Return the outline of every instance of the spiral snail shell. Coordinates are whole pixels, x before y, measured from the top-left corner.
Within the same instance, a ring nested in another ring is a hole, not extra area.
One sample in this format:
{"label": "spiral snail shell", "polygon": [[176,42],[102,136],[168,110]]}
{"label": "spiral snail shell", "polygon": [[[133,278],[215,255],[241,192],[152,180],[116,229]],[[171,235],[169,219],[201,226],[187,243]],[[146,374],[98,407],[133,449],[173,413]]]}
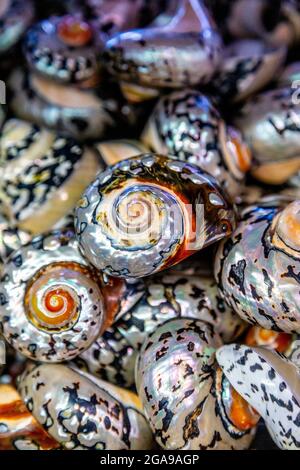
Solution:
{"label": "spiral snail shell", "polygon": [[[167,322],[159,327],[145,342],[140,353],[136,370],[136,381],[137,389],[155,438],[160,446],[165,449],[198,450],[210,449],[219,450],[248,448],[253,438],[255,429],[258,419],[255,413],[246,403],[242,403],[241,397],[235,397],[217,365],[215,359],[215,351],[220,345],[220,338],[215,334],[213,326],[200,321],[185,319],[175,319]],[[235,412],[236,405],[242,410],[241,414]],[[230,403],[231,398],[234,403],[233,407]]]}
{"label": "spiral snail shell", "polygon": [[51,437],[57,441],[62,447],[68,450],[92,449],[97,450],[127,450],[152,449],[152,435],[146,420],[142,412],[140,401],[136,395],[105,382],[62,365],[43,364],[27,369],[20,380],[19,391],[28,409]]}
{"label": "spiral snail shell", "polygon": [[156,152],[173,155],[178,159],[194,164],[211,174],[228,193],[233,198],[241,191],[245,173],[250,169],[251,155],[239,132],[225,123],[209,98],[196,90],[185,90],[170,94],[160,100],[148,122],[142,136],[143,142]]}
{"label": "spiral snail shell", "polygon": [[2,0],[0,7],[0,54],[3,54],[9,51],[20,39],[32,21],[34,16],[34,8],[31,0]]}
{"label": "spiral snail shell", "polygon": [[300,107],[297,99],[293,97],[295,91],[290,87],[266,91],[256,96],[247,102],[241,110],[241,115],[235,120],[235,124],[242,132],[246,141],[249,146],[253,156],[253,165],[252,174],[258,180],[268,184],[282,184],[289,181],[292,183],[293,178],[300,170],[299,123],[299,117]]}
{"label": "spiral snail shell", "polygon": [[[234,222],[234,212],[213,178],[195,166],[155,154],[145,154],[119,163],[99,174],[96,180],[87,189],[77,207],[76,214],[76,232],[82,250],[91,263],[107,274],[118,277],[141,277],[149,275],[176,263],[197,251],[231,233]],[[197,225],[198,229],[196,240],[193,232]]]}
{"label": "spiral snail shell", "polygon": [[5,211],[12,221],[18,228],[33,234],[38,234],[49,230],[61,219],[74,208],[83,191],[93,179],[96,173],[101,167],[96,155],[89,149],[82,146],[71,138],[66,138],[39,127],[20,120],[10,119],[4,126],[0,141],[1,160],[0,189],[0,195]]}
{"label": "spiral snail shell", "polygon": [[300,405],[299,368],[285,357],[274,351],[259,347],[254,348],[242,345],[232,344],[221,347],[216,354],[217,360],[227,378],[235,389],[249,404],[255,408],[265,421],[267,428],[276,444],[282,449],[297,450],[300,446],[300,431],[299,427]]}
{"label": "spiral snail shell", "polygon": [[35,238],[32,242],[11,255],[4,268],[0,288],[0,326],[4,337],[14,348],[29,358],[46,362],[59,362],[71,359],[90,346],[93,341],[107,322],[101,286],[100,275],[90,267],[80,253],[72,231],[53,233]]}
{"label": "spiral snail shell", "polygon": [[267,329],[279,330],[289,333],[300,333],[299,294],[299,264],[300,228],[299,224],[300,202],[297,200],[283,207],[274,204],[269,207],[257,206],[250,207],[243,212],[241,221],[238,227],[231,237],[221,244],[216,255],[215,268],[215,275],[221,292],[227,302],[244,320]]}
{"label": "spiral snail shell", "polygon": [[0,384],[0,450],[46,450],[57,449],[59,446],[56,441],[51,438],[37,422],[32,415],[27,409],[16,389],[12,385]]}
{"label": "spiral snail shell", "polygon": [[156,20],[156,25],[147,28],[122,33],[111,38],[106,44],[104,57],[109,71],[123,81],[133,83],[152,88],[154,87],[161,88],[167,87],[178,88],[206,83],[210,80],[220,60],[221,40],[202,2],[191,0],[181,0],[178,5],[178,10],[174,17],[166,24],[158,25],[160,20]]}
{"label": "spiral snail shell", "polygon": [[94,29],[91,23],[83,20],[77,15],[67,15],[62,17],[53,16],[32,26],[27,33],[24,42],[24,52],[28,65],[31,70],[48,78],[63,83],[75,84],[84,87],[94,86],[99,78],[99,55],[98,50],[101,46],[101,41],[99,36]]}

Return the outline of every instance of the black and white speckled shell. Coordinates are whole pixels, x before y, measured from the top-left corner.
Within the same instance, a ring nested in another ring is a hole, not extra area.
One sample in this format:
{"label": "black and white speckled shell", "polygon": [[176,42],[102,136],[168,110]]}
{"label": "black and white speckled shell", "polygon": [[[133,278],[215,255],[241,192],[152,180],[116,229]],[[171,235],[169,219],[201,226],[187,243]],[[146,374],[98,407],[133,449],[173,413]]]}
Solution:
{"label": "black and white speckled shell", "polygon": [[[46,362],[59,362],[72,359],[89,347],[99,334],[105,320],[105,315],[100,280],[87,263],[80,253],[72,231],[53,233],[35,238],[32,242],[12,254],[4,267],[0,284],[0,329],[6,340],[17,350],[26,356],[34,360]],[[25,299],[35,286],[37,290],[38,306],[44,312],[48,311],[43,305],[42,300],[50,289],[62,288],[74,297],[77,309],[76,314],[66,323],[53,326],[38,319],[32,314],[34,298],[30,296],[27,303]],[[51,273],[52,277],[47,274],[50,267],[54,269]]]}
{"label": "black and white speckled shell", "polygon": [[21,230],[16,227],[11,225],[9,221],[5,215],[0,213],[0,271],[1,273],[2,266],[8,257],[13,251],[18,250],[21,246],[26,244],[32,239],[31,234],[25,231]]}
{"label": "black and white speckled shell", "polygon": [[97,380],[93,377],[71,369],[63,365],[42,364],[31,368],[22,375],[19,384],[19,390],[22,397],[29,410],[49,434],[67,450],[126,450],[151,449],[153,441],[151,432],[147,422],[142,412],[140,403],[136,395],[118,388],[106,382]]}
{"label": "black and white speckled shell", "polygon": [[[245,175],[244,171],[240,168],[234,151],[229,141],[230,130],[209,98],[196,90],[184,90],[167,95],[160,100],[148,122],[142,136],[143,142],[156,152],[175,156],[177,159],[194,164],[214,176],[221,186],[233,198],[239,194],[243,187],[243,182]],[[238,132],[240,143],[245,146]]]}
{"label": "black and white speckled shell", "polygon": [[278,353],[262,348],[251,348],[247,346],[231,344],[224,346],[217,351],[217,359],[225,374],[233,386],[259,413],[263,418],[274,441],[282,449],[296,450],[300,448],[300,375],[298,367]]}
{"label": "black and white speckled shell", "polygon": [[200,450],[209,449],[221,450],[230,449],[244,449],[249,447],[253,436],[253,432],[242,432],[225,420],[222,411],[220,399],[216,392],[217,368],[215,358],[215,350],[220,344],[220,338],[216,335],[212,326],[200,321],[185,319],[167,321],[153,333],[144,344],[139,356],[136,372],[136,381],[137,389],[156,440],[165,449]]}
{"label": "black and white speckled shell", "polygon": [[[215,276],[222,294],[230,306],[246,321],[253,324],[258,324],[264,328],[282,331],[289,333],[300,333],[299,292],[300,284],[299,273],[300,269],[299,258],[299,246],[292,245],[292,240],[288,233],[283,234],[284,226],[279,232],[274,224],[280,217],[286,213],[278,204],[274,204],[269,207],[252,206],[243,212],[241,221],[232,236],[220,244],[215,260]],[[285,211],[293,209],[296,211],[298,203],[294,202],[285,207]],[[297,228],[293,229],[291,225],[291,235],[297,239]],[[287,231],[289,225],[285,225]]]}

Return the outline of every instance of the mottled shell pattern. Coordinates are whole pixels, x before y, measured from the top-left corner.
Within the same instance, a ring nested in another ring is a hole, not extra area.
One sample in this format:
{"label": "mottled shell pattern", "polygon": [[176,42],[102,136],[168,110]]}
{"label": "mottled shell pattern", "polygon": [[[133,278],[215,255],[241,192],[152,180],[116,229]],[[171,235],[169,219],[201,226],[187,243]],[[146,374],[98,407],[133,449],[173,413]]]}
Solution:
{"label": "mottled shell pattern", "polygon": [[32,21],[34,16],[34,10],[32,0],[2,0],[0,7],[0,54],[3,54],[9,51],[20,39]]}
{"label": "mottled shell pattern", "polygon": [[76,232],[82,250],[89,261],[107,274],[118,277],[143,277],[175,264],[195,252],[231,233],[235,222],[233,208],[228,203],[213,177],[192,165],[155,154],[145,154],[116,164],[99,174],[95,181],[88,187],[77,207],[76,214]]}
{"label": "mottled shell pattern", "polygon": [[241,115],[234,120],[235,124],[242,132],[246,141],[249,146],[253,156],[253,163],[252,174],[258,180],[268,184],[282,184],[286,182],[294,183],[299,186],[298,181],[299,180],[296,176],[300,169],[300,141],[299,137],[300,127],[299,123],[300,109],[300,105],[295,90],[290,86],[286,88],[281,88],[264,92],[254,97],[245,104],[241,111]]}
{"label": "mottled shell pattern", "polygon": [[261,347],[254,348],[242,345],[232,344],[224,346],[217,351],[217,360],[228,379],[232,385],[242,397],[252,405],[263,418],[272,438],[281,449],[300,450],[300,384],[299,367],[278,353]]}
{"label": "mottled shell pattern", "polygon": [[68,450],[125,450],[152,449],[153,441],[151,432],[142,411],[140,401],[136,395],[105,382],[96,379],[92,376],[78,372],[64,365],[43,364],[28,369],[20,379],[19,388],[20,393],[28,409],[44,429],[64,448]]}
{"label": "mottled shell pattern", "polygon": [[160,446],[166,449],[197,450],[212,449],[216,450],[237,449],[245,449],[249,447],[254,435],[254,429],[241,430],[237,428],[229,418],[226,403],[222,391],[224,387],[221,375],[215,360],[215,351],[220,345],[221,341],[214,331],[213,326],[200,321],[184,319],[168,321],[157,329],[145,342],[139,356],[136,371],[136,385],[154,436]]}
{"label": "mottled shell pattern", "polygon": [[300,283],[299,274],[300,269],[299,256],[300,247],[299,228],[300,201],[295,201],[284,207],[274,205],[270,207],[252,206],[243,212],[241,221],[236,230],[230,238],[220,244],[215,260],[215,276],[222,294],[228,303],[244,320],[267,329],[271,329],[293,333],[300,333],[299,294],[299,287]]}
{"label": "mottled shell pattern", "polygon": [[[109,71],[123,81],[138,84],[144,86],[163,88],[165,87],[178,88],[206,83],[210,80],[220,60],[221,50],[221,40],[206,9],[201,2],[193,0],[180,0],[178,4],[178,10],[174,17],[166,24],[159,25],[160,21],[156,18],[156,24],[147,28],[122,33],[110,39],[106,44],[104,57]],[[162,22],[164,23],[165,15]]]}
{"label": "mottled shell pattern", "polygon": [[11,224],[9,220],[0,212],[0,274],[1,272],[2,265],[11,253],[27,243],[31,240],[32,236],[27,232],[22,230]]}
{"label": "mottled shell pattern", "polygon": [[58,448],[59,444],[46,433],[40,424],[39,425],[31,413],[27,409],[18,392],[12,385],[0,384],[0,450],[49,450]]}
{"label": "mottled shell pattern", "polygon": [[221,187],[225,189],[233,199],[242,190],[245,173],[250,169],[251,155],[239,132],[226,124],[213,104],[207,97],[198,91],[190,90],[185,90],[170,94],[160,100],[148,122],[142,136],[143,142],[156,152],[175,156],[176,158],[196,165],[216,178]]}
{"label": "mottled shell pattern", "polygon": [[7,216],[21,229],[37,235],[50,229],[62,218],[74,208],[82,193],[92,180],[101,167],[96,155],[93,151],[80,145],[73,138],[66,138],[39,127],[20,120],[11,119],[4,125],[0,141],[0,162],[1,166],[0,181],[0,197]]}
{"label": "mottled shell pattern", "polygon": [[192,319],[205,321],[212,324],[224,343],[236,340],[244,330],[246,324],[227,305],[220,297],[216,283],[212,278],[200,276],[180,274],[171,270],[163,274],[158,274],[145,279],[144,287],[140,286],[141,298],[130,308],[125,312],[119,314],[111,327],[75,360],[77,366],[99,377],[122,386],[129,387],[134,386],[134,368],[136,357],[148,335],[156,330],[158,326],[169,320],[183,317]]}
{"label": "mottled shell pattern", "polygon": [[34,360],[48,362],[59,362],[72,359],[90,346],[100,333],[101,329],[106,324],[106,315],[101,287],[100,274],[90,267],[80,253],[72,231],[54,232],[48,235],[35,238],[30,244],[13,253],[5,265],[0,284],[0,326],[3,336],[17,351]]}

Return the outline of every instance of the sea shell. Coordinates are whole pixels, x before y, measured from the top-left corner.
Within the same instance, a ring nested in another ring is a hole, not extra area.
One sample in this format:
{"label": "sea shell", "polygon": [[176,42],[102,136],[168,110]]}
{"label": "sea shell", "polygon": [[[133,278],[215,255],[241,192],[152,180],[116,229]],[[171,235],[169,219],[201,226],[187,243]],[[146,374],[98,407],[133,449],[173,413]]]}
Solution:
{"label": "sea shell", "polygon": [[20,381],[19,390],[22,397],[29,410],[37,420],[52,437],[66,449],[125,450],[152,449],[152,435],[142,411],[140,401],[135,394],[118,388],[106,382],[97,380],[91,376],[73,370],[63,365],[43,364],[32,368],[25,372]]}
{"label": "sea shell", "polygon": [[32,21],[34,16],[34,11],[33,2],[30,0],[2,0],[0,8],[0,53],[2,54],[8,52],[20,39]]}
{"label": "sea shell", "polygon": [[299,249],[300,245],[299,236],[300,231],[299,226],[300,201],[294,201],[284,208],[274,204],[269,207],[257,206],[250,207],[243,212],[241,221],[236,230],[231,237],[221,244],[216,255],[215,266],[215,275],[221,292],[227,302],[244,320],[268,329],[290,333],[300,333],[299,288]]}
{"label": "sea shell", "polygon": [[122,161],[141,154],[148,152],[150,150],[143,143],[138,141],[132,140],[121,140],[102,141],[94,144],[94,147],[97,151],[101,160],[104,164],[104,166],[110,166]]}
{"label": "sea shell", "polygon": [[59,446],[56,441],[51,438],[37,422],[32,415],[27,409],[16,389],[10,385],[0,384],[0,450],[46,450],[57,449]]}
{"label": "sea shell", "polygon": [[107,323],[107,313],[104,309],[104,302],[101,287],[100,274],[90,267],[80,253],[72,231],[54,232],[48,235],[35,238],[32,242],[11,255],[4,268],[2,279],[0,285],[0,327],[4,337],[14,348],[26,356],[38,361],[51,362],[59,362],[71,359],[90,346]]}
{"label": "sea shell", "polygon": [[98,94],[92,91],[87,91],[53,82],[37,75],[29,74],[21,69],[15,69],[11,75],[8,82],[12,92],[10,104],[16,116],[22,119],[28,120],[73,137],[80,140],[91,138],[108,138],[108,133],[121,121],[124,125],[133,122],[133,116],[132,112],[126,103],[122,102],[121,98],[116,99],[118,92],[115,87],[110,86],[111,94],[107,94],[102,86]]}
{"label": "sea shell", "polygon": [[175,92],[162,98],[156,107],[146,126],[142,136],[143,142],[156,152],[173,155],[178,159],[194,164],[211,174],[229,194],[233,199],[242,190],[245,173],[250,169],[251,157],[248,149],[239,132],[226,124],[209,98],[197,91],[191,90]]}
{"label": "sea shell", "polygon": [[6,213],[9,217],[12,224],[16,224],[18,228],[34,234],[38,234],[51,229],[55,224],[72,210],[83,192],[101,168],[101,164],[93,151],[80,145],[73,138],[65,138],[47,130],[20,120],[10,119],[4,126],[0,141],[1,154],[0,195]]}
{"label": "sea shell", "polygon": [[268,184],[282,184],[289,181],[300,169],[300,149],[299,140],[300,127],[299,123],[300,109],[300,101],[297,97],[297,91],[290,87],[266,91],[256,96],[247,102],[241,110],[241,115],[234,120],[235,124],[241,131],[253,155],[253,160],[252,174],[258,180]]}
{"label": "sea shell", "polygon": [[109,71],[123,81],[131,83],[136,83],[142,86],[180,88],[187,86],[192,86],[209,82],[219,62],[221,53],[221,40],[202,2],[191,0],[180,0],[178,4],[178,9],[174,17],[168,23],[157,26],[159,22],[147,28],[122,33],[112,38],[107,42],[104,56]]}
{"label": "sea shell", "polygon": [[213,80],[213,86],[214,94],[220,95],[222,99],[224,99],[236,102],[244,100],[258,91],[271,81],[278,72],[285,59],[286,51],[285,47],[277,47],[268,45],[261,41],[247,39],[249,40],[242,40],[231,43],[225,48],[222,61],[220,65],[217,73]]}
{"label": "sea shell", "polygon": [[[146,154],[123,161],[101,173],[85,192],[77,207],[76,216],[76,227],[78,240],[85,255],[91,263],[108,274],[117,277],[141,277],[149,275],[175,264],[195,252],[231,233],[234,223],[234,213],[232,207],[228,202],[212,177],[195,166],[155,154]],[[194,227],[197,233],[195,239]]]}
{"label": "sea shell", "polygon": [[216,283],[212,278],[196,275],[189,275],[177,273],[174,269],[162,274],[157,274],[144,280],[144,294],[141,287],[141,298],[131,307],[117,315],[113,325],[84,352],[75,360],[77,366],[105,380],[127,387],[134,386],[134,366],[136,357],[148,335],[152,333],[167,320],[185,317],[192,319],[205,321],[213,326],[224,342],[234,341],[244,331],[246,324],[226,304],[219,295]]}
{"label": "sea shell", "polygon": [[254,415],[243,429],[241,422],[239,428],[231,421],[232,417],[228,407],[229,393],[228,385],[223,384],[223,379],[215,360],[215,350],[221,343],[212,326],[200,321],[184,319],[167,321],[153,333],[144,344],[139,356],[136,372],[136,381],[137,389],[145,410],[148,420],[158,444],[165,449],[197,450],[212,449],[216,450],[235,449],[245,449],[249,447],[254,434],[254,429],[258,419]]}
{"label": "sea shell", "polygon": [[98,33],[96,32],[91,24],[75,15],[68,15],[61,17],[53,16],[33,25],[27,33],[24,42],[24,53],[30,69],[35,72],[42,75],[47,78],[52,79],[61,83],[74,84],[84,87],[88,87],[95,86],[99,78],[100,58],[99,52],[102,44]]}
{"label": "sea shell", "polygon": [[263,418],[272,438],[281,449],[300,449],[300,430],[299,426],[300,406],[300,379],[299,368],[293,363],[276,352],[260,347],[254,348],[242,345],[231,344],[224,346],[217,351],[217,360],[227,378],[240,395],[252,405]]}
{"label": "sea shell", "polygon": [[6,260],[11,253],[16,250],[30,241],[32,237],[30,233],[21,230],[14,226],[11,226],[8,219],[0,212],[0,273],[1,271],[1,266]]}

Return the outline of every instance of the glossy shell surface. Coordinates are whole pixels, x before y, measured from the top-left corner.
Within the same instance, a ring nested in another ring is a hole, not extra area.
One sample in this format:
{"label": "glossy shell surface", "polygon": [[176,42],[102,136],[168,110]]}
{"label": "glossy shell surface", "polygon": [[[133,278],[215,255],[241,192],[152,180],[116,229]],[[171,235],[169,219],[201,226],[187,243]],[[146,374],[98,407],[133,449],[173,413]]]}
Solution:
{"label": "glossy shell surface", "polygon": [[[119,277],[143,277],[175,264],[195,252],[231,233],[235,222],[233,209],[212,177],[195,166],[154,154],[146,154],[121,162],[99,174],[96,180],[87,189],[77,207],[76,214],[76,228],[78,240],[85,255],[91,263],[108,274]],[[197,226],[198,230],[196,238],[192,228]]]}
{"label": "glossy shell surface", "polygon": [[13,254],[7,262],[3,271],[0,286],[0,297],[1,305],[0,320],[1,330],[6,340],[16,349],[29,358],[46,362],[59,362],[71,359],[87,348],[99,334],[106,320],[100,283],[99,274],[89,267],[79,251],[77,242],[73,237],[73,231],[57,232],[41,237],[35,238],[32,242]]}
{"label": "glossy shell surface", "polygon": [[282,449],[298,450],[300,446],[300,430],[299,426],[300,406],[300,384],[298,367],[278,353],[262,348],[252,348],[247,346],[231,344],[224,346],[217,351],[217,359],[225,374],[235,388],[258,412],[262,416],[275,443]]}
{"label": "glossy shell surface", "polygon": [[66,449],[125,450],[152,449],[152,435],[146,420],[142,412],[138,397],[134,394],[118,388],[112,385],[71,369],[63,365],[57,365],[43,364],[25,372],[20,381],[19,388],[20,393],[26,405],[36,419],[52,437]]}

